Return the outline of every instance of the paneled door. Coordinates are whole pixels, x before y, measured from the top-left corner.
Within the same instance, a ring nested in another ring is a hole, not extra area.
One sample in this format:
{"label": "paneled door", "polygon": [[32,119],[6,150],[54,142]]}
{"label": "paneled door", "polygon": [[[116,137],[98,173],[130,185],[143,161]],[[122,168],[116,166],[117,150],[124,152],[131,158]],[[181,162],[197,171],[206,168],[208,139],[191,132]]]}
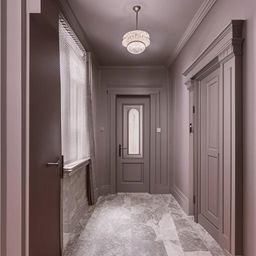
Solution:
{"label": "paneled door", "polygon": [[149,192],[149,170],[150,134],[149,104],[150,100],[149,97],[117,97],[117,142],[116,149],[117,159],[117,192]]}
{"label": "paneled door", "polygon": [[214,238],[218,241],[218,233],[220,226],[220,196],[221,186],[220,188],[221,170],[219,160],[219,150],[220,146],[219,139],[219,104],[220,106],[219,97],[219,69],[217,69],[200,82],[200,155],[200,169],[199,182],[200,196],[199,213],[198,217],[199,221]]}

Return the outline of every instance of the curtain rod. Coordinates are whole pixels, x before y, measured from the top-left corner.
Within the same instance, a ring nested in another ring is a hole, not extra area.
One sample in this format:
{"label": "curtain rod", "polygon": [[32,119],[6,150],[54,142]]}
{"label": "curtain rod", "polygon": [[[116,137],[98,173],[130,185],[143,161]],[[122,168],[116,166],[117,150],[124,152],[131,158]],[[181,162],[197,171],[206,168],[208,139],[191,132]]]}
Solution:
{"label": "curtain rod", "polygon": [[59,21],[62,25],[63,27],[66,31],[71,37],[82,52],[86,55],[87,52],[86,51],[83,45],[71,27],[68,22],[61,13],[59,16]]}

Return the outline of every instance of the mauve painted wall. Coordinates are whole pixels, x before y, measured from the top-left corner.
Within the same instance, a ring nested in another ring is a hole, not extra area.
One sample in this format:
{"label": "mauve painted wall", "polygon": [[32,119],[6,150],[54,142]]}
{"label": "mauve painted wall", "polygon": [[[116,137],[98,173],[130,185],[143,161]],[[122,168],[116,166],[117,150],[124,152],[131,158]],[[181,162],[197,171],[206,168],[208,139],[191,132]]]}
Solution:
{"label": "mauve painted wall", "polygon": [[22,200],[21,196],[22,190],[22,115],[21,111],[22,105],[22,60],[21,55],[22,34],[21,29],[22,19],[21,10],[23,1],[9,0],[6,3],[6,29],[7,31],[5,41],[6,39],[6,57],[7,61],[6,66],[6,121],[5,125],[6,131],[6,150],[5,154],[6,158],[6,207],[6,256],[20,256],[22,252]]}
{"label": "mauve painted wall", "polygon": [[174,183],[187,197],[189,188],[189,157],[188,153],[189,137],[188,129],[189,121],[189,96],[184,84],[184,80],[182,73],[186,68],[211,42],[224,28],[233,19],[244,19],[247,21],[244,33],[245,38],[244,53],[244,81],[243,85],[244,141],[244,242],[244,256],[256,256],[256,245],[255,241],[256,233],[256,204],[255,200],[256,190],[256,159],[255,155],[256,143],[256,134],[255,136],[256,120],[255,102],[256,94],[255,86],[256,76],[256,68],[255,64],[256,60],[256,1],[252,0],[219,0],[215,5],[174,63],[170,68],[171,94],[174,101],[172,109],[173,120],[174,126],[172,136],[175,146],[171,152],[172,159],[176,159],[171,163],[174,171]]}
{"label": "mauve painted wall", "polygon": [[[161,145],[161,175],[169,176],[168,172],[167,139],[167,101],[168,79],[167,70],[162,67],[138,67],[110,67],[100,68],[99,73],[99,82],[97,90],[97,130],[96,143],[97,149],[96,153],[97,163],[97,180],[100,194],[105,194],[110,192],[110,174],[109,161],[110,157],[109,152],[109,133],[108,126],[109,128],[108,111],[107,94],[106,92],[107,88],[123,88],[127,87],[136,88],[144,87],[153,88],[162,88],[162,92],[160,97],[161,121],[162,132]],[[102,127],[104,127],[104,131],[100,131]],[[169,179],[167,176],[164,180]]]}

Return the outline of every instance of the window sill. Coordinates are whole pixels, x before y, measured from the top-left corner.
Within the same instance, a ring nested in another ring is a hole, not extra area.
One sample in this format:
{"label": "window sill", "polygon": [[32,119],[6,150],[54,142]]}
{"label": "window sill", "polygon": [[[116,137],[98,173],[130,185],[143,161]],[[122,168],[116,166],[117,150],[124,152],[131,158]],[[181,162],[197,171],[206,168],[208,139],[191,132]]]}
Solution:
{"label": "window sill", "polygon": [[64,165],[64,177],[71,176],[82,169],[84,167],[85,167],[90,164],[91,160],[91,158],[89,157],[66,165]]}

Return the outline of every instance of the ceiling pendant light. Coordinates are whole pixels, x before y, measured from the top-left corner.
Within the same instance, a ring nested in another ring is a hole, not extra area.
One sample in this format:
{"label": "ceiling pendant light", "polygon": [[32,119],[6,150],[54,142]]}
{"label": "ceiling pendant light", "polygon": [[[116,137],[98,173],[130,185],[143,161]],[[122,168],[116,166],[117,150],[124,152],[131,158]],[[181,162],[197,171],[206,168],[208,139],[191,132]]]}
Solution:
{"label": "ceiling pendant light", "polygon": [[139,54],[145,51],[146,47],[148,47],[150,44],[150,38],[149,34],[145,31],[141,30],[138,30],[138,14],[141,8],[141,6],[134,6],[133,9],[135,11],[136,15],[136,30],[130,31],[126,33],[123,37],[122,45],[127,48],[128,51],[133,54]]}

